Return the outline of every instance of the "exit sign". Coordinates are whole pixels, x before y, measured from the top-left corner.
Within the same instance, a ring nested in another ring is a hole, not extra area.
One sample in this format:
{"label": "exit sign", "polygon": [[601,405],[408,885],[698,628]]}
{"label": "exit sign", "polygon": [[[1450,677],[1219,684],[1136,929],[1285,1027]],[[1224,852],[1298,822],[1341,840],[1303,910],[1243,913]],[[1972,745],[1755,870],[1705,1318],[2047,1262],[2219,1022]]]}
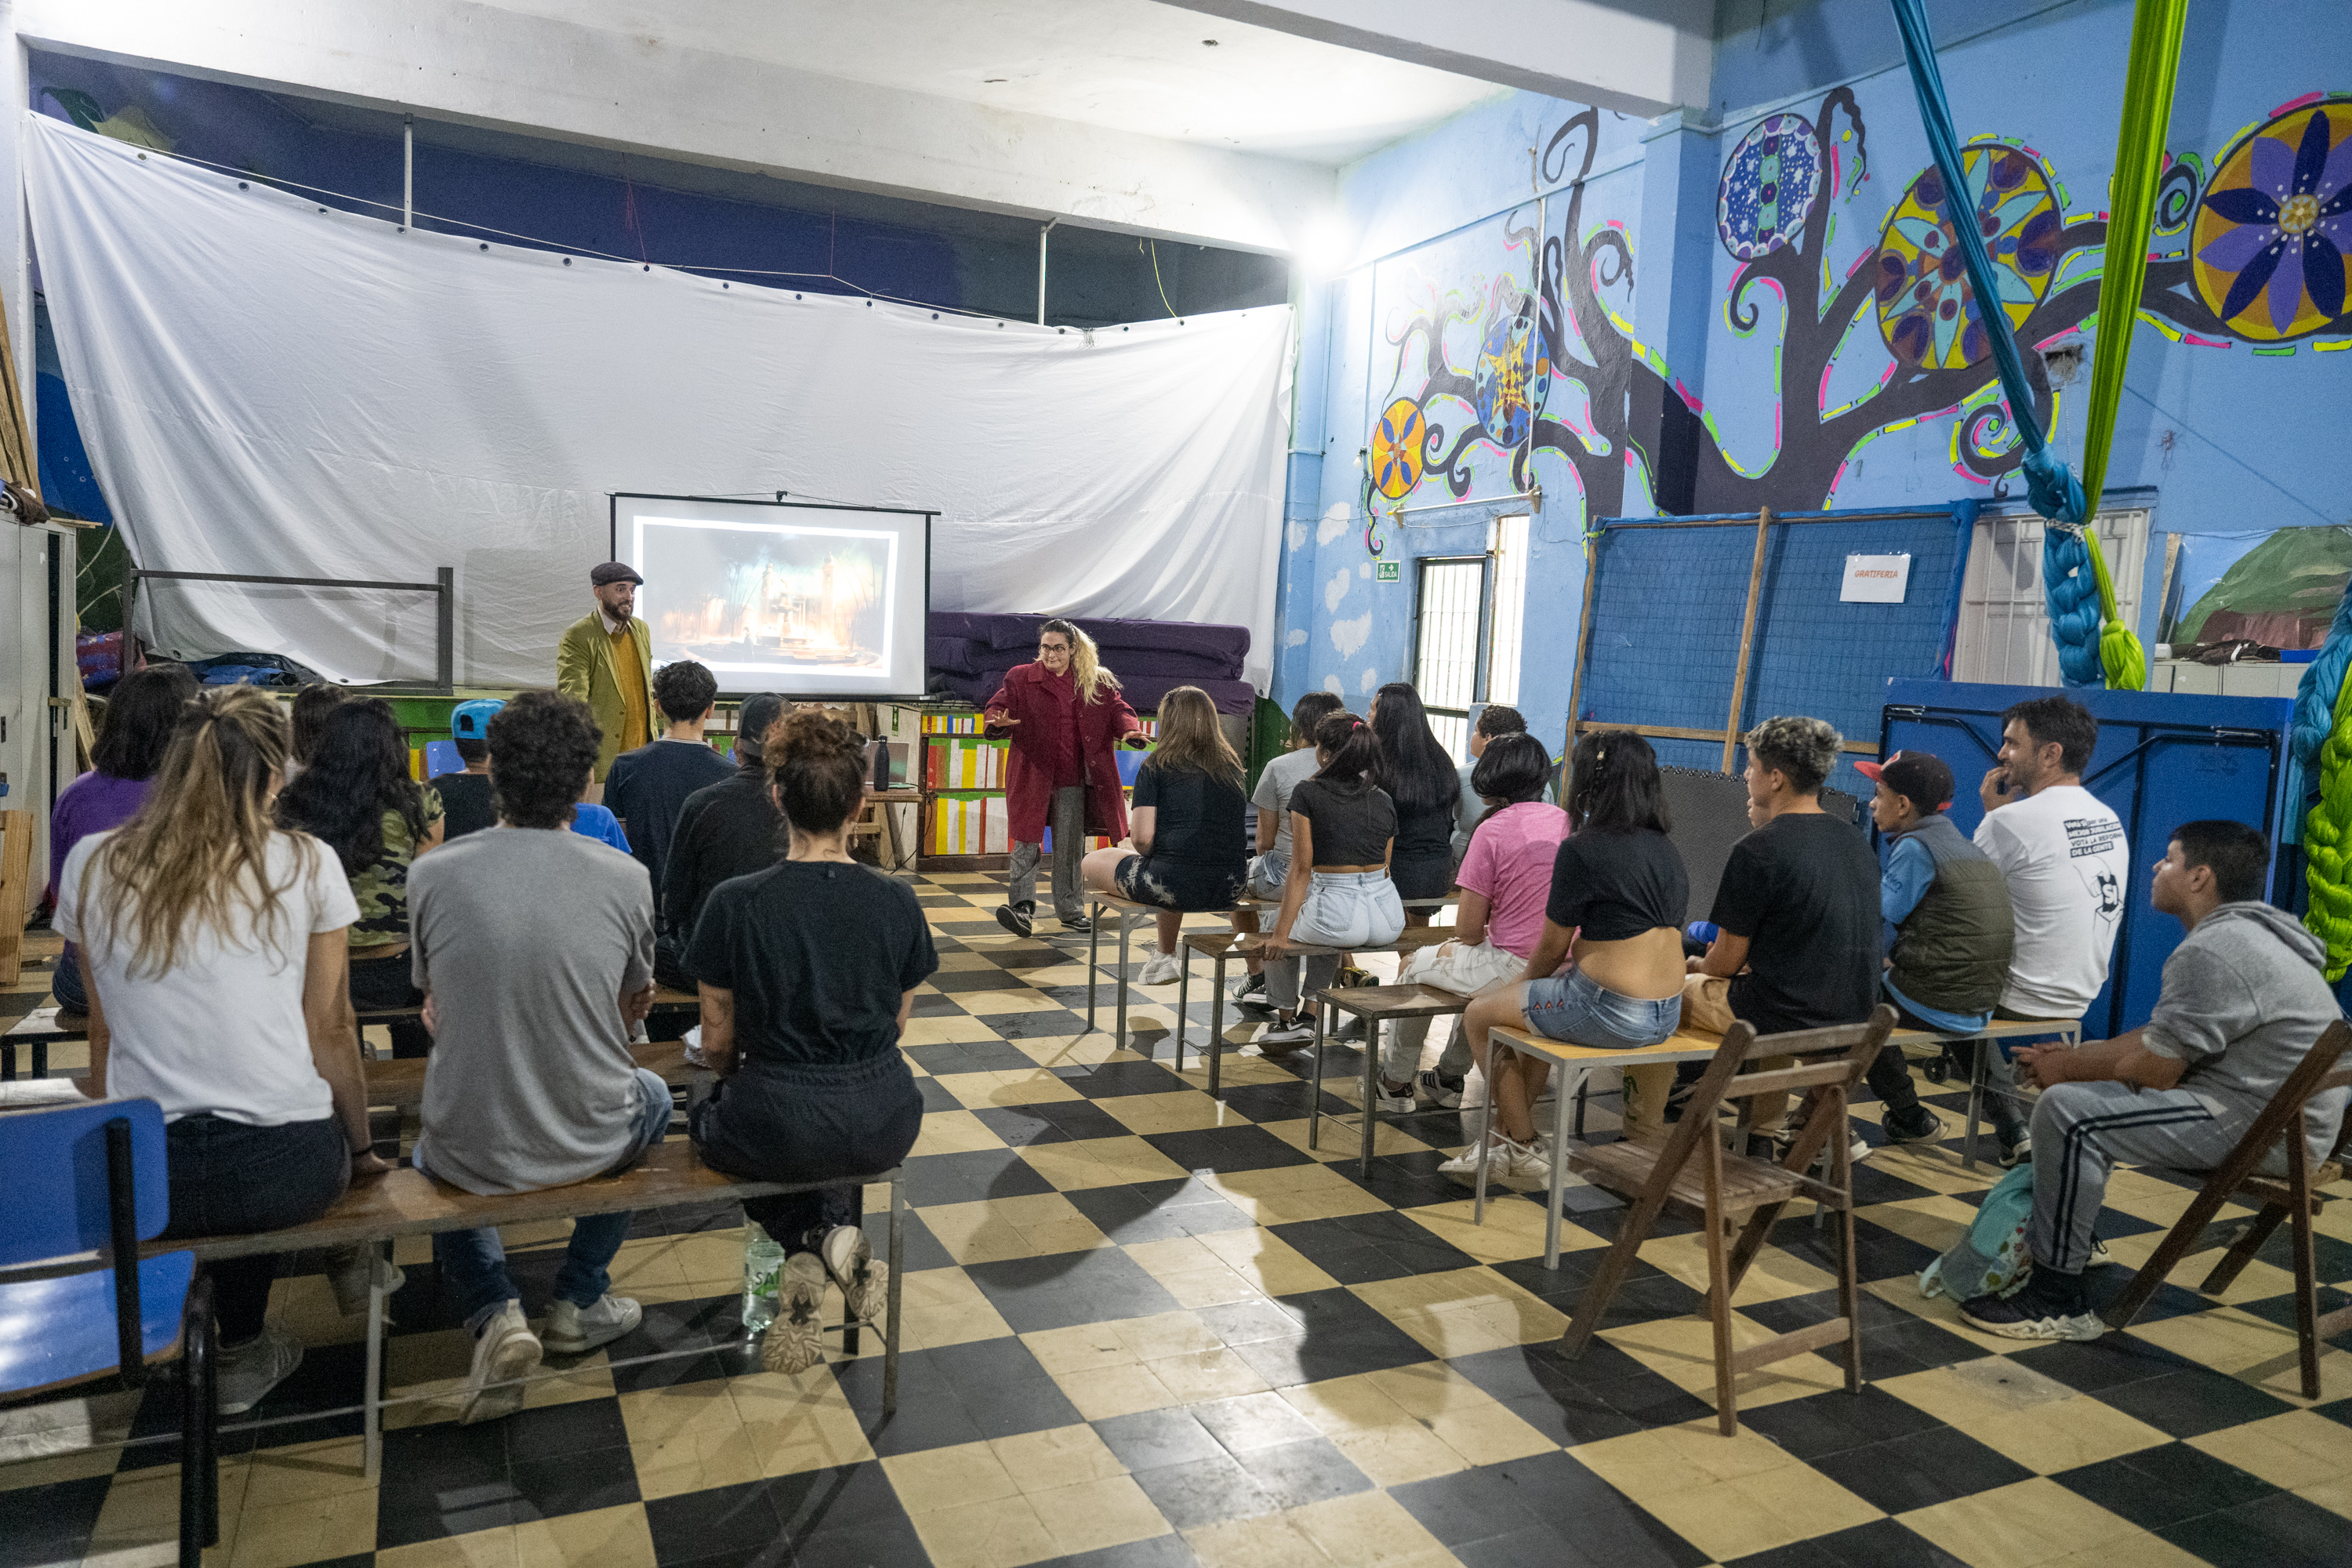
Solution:
{"label": "exit sign", "polygon": [[1375,566],[1375,581],[1392,582],[1400,580],[1400,563],[1395,562],[1378,562]]}

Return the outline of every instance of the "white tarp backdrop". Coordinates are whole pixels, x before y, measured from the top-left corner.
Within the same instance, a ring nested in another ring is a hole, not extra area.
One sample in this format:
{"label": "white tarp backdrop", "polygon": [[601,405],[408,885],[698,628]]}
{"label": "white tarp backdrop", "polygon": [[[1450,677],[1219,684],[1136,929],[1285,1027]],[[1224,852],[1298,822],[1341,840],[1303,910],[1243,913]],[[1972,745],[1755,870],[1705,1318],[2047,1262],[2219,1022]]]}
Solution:
{"label": "white tarp backdrop", "polygon": [[[1290,311],[1279,307],[1079,332],[770,289],[428,233],[334,210],[31,114],[25,164],[38,261],[70,395],[100,482],[142,567],[360,580],[430,581],[438,565],[457,568],[458,679],[485,684],[549,684],[562,630],[589,609],[587,568],[607,557],[607,491],[771,495],[936,510],[931,604],[936,610],[1033,611],[1239,624],[1254,633],[1248,677],[1263,689],[1270,671],[1285,456]],[[430,595],[158,584],[142,592],[144,631],[164,650],[284,652],[338,679],[430,679],[436,623]]]}

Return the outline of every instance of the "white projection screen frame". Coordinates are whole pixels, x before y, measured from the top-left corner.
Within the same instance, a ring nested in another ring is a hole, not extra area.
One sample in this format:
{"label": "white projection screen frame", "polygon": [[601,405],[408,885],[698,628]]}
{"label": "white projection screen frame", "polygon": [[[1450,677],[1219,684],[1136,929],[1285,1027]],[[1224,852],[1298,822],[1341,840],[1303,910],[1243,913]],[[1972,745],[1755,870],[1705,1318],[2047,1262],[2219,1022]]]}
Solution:
{"label": "white projection screen frame", "polygon": [[611,496],[612,558],[625,562],[643,576],[636,611],[651,629],[655,666],[691,658],[710,668],[724,696],[769,691],[797,699],[918,700],[926,688],[930,531],[934,511],[614,491]]}

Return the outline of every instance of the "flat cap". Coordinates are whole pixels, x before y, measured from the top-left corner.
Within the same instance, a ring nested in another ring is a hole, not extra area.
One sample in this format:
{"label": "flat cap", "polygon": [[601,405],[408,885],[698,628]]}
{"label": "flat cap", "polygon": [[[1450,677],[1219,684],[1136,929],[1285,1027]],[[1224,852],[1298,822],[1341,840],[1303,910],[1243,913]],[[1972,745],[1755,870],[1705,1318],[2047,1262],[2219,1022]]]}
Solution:
{"label": "flat cap", "polygon": [[591,585],[600,587],[621,582],[625,582],[642,585],[644,580],[635,570],[623,562],[612,561],[598,565],[591,570]]}

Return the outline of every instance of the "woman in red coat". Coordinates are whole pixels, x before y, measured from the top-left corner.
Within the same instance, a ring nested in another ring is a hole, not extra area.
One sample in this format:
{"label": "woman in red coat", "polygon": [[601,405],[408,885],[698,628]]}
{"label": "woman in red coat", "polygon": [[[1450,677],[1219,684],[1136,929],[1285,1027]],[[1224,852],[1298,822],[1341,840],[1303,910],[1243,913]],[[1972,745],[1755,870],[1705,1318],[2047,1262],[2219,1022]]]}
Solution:
{"label": "woman in red coat", "polygon": [[1007,903],[996,912],[1000,923],[1023,937],[1032,935],[1037,865],[1049,820],[1055,836],[1052,884],[1056,912],[1066,931],[1086,931],[1079,863],[1087,835],[1125,838],[1129,826],[1115,751],[1122,739],[1141,733],[1141,723],[1120,694],[1118,679],[1100,665],[1094,641],[1067,620],[1053,619],[1040,627],[1037,660],[1011,669],[984,709],[988,737],[1009,737],[1007,804],[1012,850]]}

